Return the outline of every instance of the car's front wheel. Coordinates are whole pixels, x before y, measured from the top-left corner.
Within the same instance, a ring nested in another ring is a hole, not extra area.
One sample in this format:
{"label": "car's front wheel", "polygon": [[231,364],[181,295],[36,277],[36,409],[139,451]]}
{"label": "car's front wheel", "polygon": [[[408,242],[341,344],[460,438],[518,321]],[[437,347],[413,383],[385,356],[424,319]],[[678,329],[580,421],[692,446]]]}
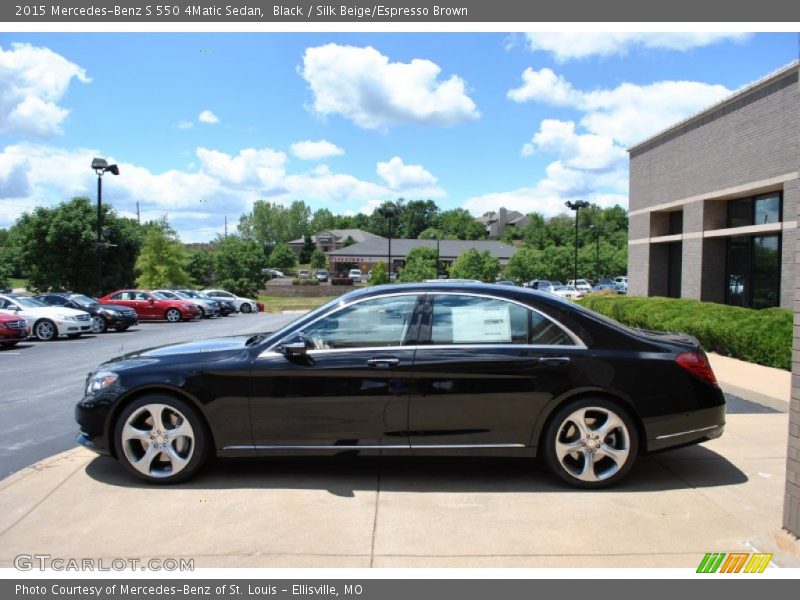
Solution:
{"label": "car's front wheel", "polygon": [[166,311],[165,317],[168,322],[175,323],[181,321],[181,314],[179,310],[175,308],[171,308]]}
{"label": "car's front wheel", "polygon": [[549,423],[544,438],[544,451],[545,459],[551,471],[566,482],[576,487],[587,488],[600,488],[615,484],[625,476],[635,462],[639,447],[638,432],[634,423],[627,412],[614,403],[603,398],[586,398],[568,404],[558,410]]}
{"label": "car's front wheel", "polygon": [[190,478],[205,462],[208,451],[208,438],[204,424],[195,408],[186,402],[168,395],[152,394],[137,399],[123,410],[116,421],[114,437],[118,460],[135,476],[152,483],[176,483]]}
{"label": "car's front wheel", "polygon": [[55,339],[58,335],[58,331],[54,322],[48,319],[42,319],[34,325],[34,334],[37,339],[41,341],[50,341]]}
{"label": "car's front wheel", "polygon": [[253,310],[249,303],[242,303],[241,307],[240,308],[240,312],[245,313],[249,313]]}
{"label": "car's front wheel", "polygon": [[105,333],[107,329],[107,325],[104,319],[100,316],[92,316],[92,323],[91,328],[93,333],[98,334]]}

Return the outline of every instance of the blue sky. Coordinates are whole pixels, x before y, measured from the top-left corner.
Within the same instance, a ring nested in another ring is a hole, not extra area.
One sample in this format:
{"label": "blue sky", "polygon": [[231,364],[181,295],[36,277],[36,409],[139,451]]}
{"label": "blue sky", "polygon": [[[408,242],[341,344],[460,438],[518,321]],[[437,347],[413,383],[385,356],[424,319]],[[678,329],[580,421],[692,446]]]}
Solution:
{"label": "blue sky", "polygon": [[137,200],[146,219],[166,214],[186,241],[204,241],[221,232],[225,214],[232,224],[259,198],[282,202],[303,199],[313,208],[326,207],[337,213],[367,211],[386,198],[434,198],[443,208],[464,207],[477,214],[503,206],[527,212],[558,213],[566,200],[581,197],[607,205],[627,202],[627,164],[625,148],[797,58],[797,34],[405,34],[137,34],[4,34],[0,35],[0,227],[8,227],[22,211],[84,193],[94,198],[94,179],[88,166],[93,155],[110,157],[121,165],[122,175],[106,180],[103,198],[125,214],[133,214]]}

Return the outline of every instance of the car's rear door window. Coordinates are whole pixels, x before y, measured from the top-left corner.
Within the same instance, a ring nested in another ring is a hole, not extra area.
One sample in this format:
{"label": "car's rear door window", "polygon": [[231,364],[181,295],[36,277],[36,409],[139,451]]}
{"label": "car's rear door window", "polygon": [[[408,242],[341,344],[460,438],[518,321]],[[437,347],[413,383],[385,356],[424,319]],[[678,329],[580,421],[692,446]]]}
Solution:
{"label": "car's rear door window", "polygon": [[430,343],[435,345],[488,344],[559,345],[576,345],[562,328],[542,315],[522,305],[500,299],[458,294],[435,294],[433,298],[431,324]]}

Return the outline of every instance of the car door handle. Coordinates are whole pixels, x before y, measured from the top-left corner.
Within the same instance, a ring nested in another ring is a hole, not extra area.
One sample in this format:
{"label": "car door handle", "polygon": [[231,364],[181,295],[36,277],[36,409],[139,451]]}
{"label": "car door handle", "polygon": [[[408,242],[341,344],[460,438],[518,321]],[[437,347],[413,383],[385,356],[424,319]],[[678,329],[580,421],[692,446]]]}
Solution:
{"label": "car door handle", "polygon": [[369,367],[385,369],[386,368],[395,367],[399,365],[400,361],[398,358],[390,357],[379,357],[375,358],[371,358],[367,360],[367,364]]}
{"label": "car door handle", "polygon": [[549,366],[559,366],[568,364],[571,360],[570,357],[564,356],[541,356],[536,359],[538,363],[545,364]]}

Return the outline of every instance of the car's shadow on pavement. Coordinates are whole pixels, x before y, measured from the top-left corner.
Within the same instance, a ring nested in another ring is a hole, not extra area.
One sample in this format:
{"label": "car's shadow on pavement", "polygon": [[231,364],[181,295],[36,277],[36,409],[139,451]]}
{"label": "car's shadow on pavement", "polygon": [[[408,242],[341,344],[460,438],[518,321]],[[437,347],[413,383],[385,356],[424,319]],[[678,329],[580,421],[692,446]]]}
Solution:
{"label": "car's shadow on pavement", "polygon": [[[108,485],[144,489],[194,489],[198,490],[265,489],[310,489],[325,490],[336,496],[352,497],[356,491],[374,490],[423,493],[495,493],[572,492],[577,491],[550,473],[542,461],[524,458],[422,457],[368,457],[336,456],[327,457],[215,460],[188,482],[165,486],[154,486],[134,478],[112,457],[98,457],[87,465],[86,472],[92,479]],[[623,481],[607,490],[597,490],[592,493],[635,493],[737,485],[747,482],[748,476],[722,456],[701,446],[694,446],[672,460],[667,453],[641,458]]]}

